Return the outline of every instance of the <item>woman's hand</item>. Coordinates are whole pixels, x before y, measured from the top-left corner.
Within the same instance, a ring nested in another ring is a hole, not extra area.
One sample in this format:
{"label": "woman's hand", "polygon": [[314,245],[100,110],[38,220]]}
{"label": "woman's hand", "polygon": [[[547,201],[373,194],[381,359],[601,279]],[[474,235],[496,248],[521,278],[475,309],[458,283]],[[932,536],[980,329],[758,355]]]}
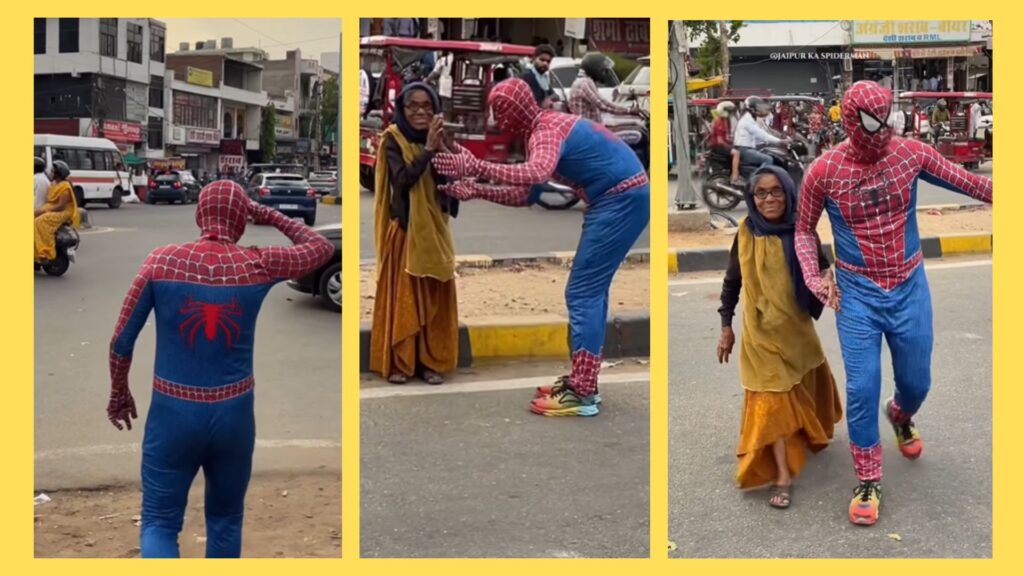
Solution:
{"label": "woman's hand", "polygon": [[822,274],[822,285],[826,296],[824,303],[826,306],[838,312],[840,307],[841,294],[833,273],[831,269],[827,269]]}
{"label": "woman's hand", "polygon": [[444,121],[442,116],[439,114],[434,116],[429,126],[426,144],[426,150],[433,152],[437,150],[442,146],[444,137],[444,128],[443,130]]}
{"label": "woman's hand", "polygon": [[735,335],[731,327],[726,326],[722,328],[722,332],[718,343],[717,352],[719,363],[728,363],[731,354],[735,343]]}

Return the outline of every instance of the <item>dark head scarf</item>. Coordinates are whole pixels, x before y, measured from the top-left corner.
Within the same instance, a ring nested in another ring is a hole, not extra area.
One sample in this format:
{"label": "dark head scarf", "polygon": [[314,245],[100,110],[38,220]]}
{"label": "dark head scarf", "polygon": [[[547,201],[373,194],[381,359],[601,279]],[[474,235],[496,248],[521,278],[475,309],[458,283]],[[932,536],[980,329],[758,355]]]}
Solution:
{"label": "dark head scarf", "polygon": [[[813,318],[818,319],[822,313],[823,305],[813,294],[806,285],[796,253],[794,239],[797,196],[795,183],[786,171],[780,167],[765,165],[757,169],[750,179],[745,195],[748,212],[746,224],[754,236],[777,236],[781,239],[786,262],[790,272],[797,302],[800,308],[808,312]],[[759,211],[756,206],[753,192],[760,175],[769,173],[775,175],[785,191],[786,208],[781,219],[777,222],[769,222]]]}
{"label": "dark head scarf", "polygon": [[429,85],[423,82],[414,82],[405,85],[396,99],[393,113],[392,122],[396,124],[402,133],[409,142],[421,144],[425,144],[427,139],[428,129],[418,130],[414,129],[405,117],[405,103],[407,98],[413,91],[421,90],[427,93],[433,105],[435,115],[441,112],[441,103],[438,95],[434,89]]}

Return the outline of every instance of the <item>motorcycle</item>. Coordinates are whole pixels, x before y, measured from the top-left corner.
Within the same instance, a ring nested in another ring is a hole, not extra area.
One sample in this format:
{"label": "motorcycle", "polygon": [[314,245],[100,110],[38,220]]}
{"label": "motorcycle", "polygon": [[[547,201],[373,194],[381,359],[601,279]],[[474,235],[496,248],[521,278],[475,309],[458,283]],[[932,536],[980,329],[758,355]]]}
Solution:
{"label": "motorcycle", "polygon": [[58,277],[64,274],[75,260],[77,250],[80,244],[80,237],[77,231],[68,224],[63,224],[58,229],[55,234],[56,257],[51,260],[35,262],[35,270],[43,270],[47,275]]}
{"label": "motorcycle", "polygon": [[[712,210],[732,210],[743,200],[746,182],[759,166],[741,163],[740,168],[740,176],[745,181],[741,187],[731,183],[731,156],[720,154],[714,151],[708,151],[701,164],[701,173],[703,180],[701,192],[705,204]],[[794,141],[787,145],[769,145],[761,147],[759,151],[771,157],[774,165],[783,168],[791,177],[799,190],[805,168],[802,158],[807,154],[806,147],[799,141]]]}

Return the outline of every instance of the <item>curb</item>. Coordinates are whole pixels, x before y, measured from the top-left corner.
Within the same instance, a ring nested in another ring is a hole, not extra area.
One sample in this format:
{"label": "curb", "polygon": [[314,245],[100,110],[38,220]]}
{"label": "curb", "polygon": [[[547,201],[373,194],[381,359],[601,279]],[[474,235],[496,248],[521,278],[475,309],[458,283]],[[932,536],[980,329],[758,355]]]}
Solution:
{"label": "curb", "polygon": [[[538,321],[535,317],[518,321],[467,325],[459,323],[459,368],[473,367],[478,360],[517,360],[537,358],[567,358],[569,354],[568,320],[556,318],[547,321]],[[617,358],[649,355],[650,327],[650,318],[648,313],[625,313],[608,318],[604,349],[604,358]],[[370,325],[362,324],[360,334],[360,372],[368,372],[371,342]]]}
{"label": "curb", "polygon": [[325,195],[320,197],[320,204],[335,205],[341,205],[342,203],[340,196],[329,195]]}
{"label": "curb", "polygon": [[[992,233],[984,234],[965,233],[920,238],[924,259],[931,259],[954,255],[992,253],[993,237]],[[684,272],[723,271],[728,267],[729,248],[700,249],[698,250],[670,249],[667,256],[668,272],[672,274]],[[830,257],[830,261],[835,262],[834,246],[830,244],[823,244]]]}
{"label": "curb", "polygon": [[[542,264],[551,264],[566,267],[571,265],[575,256],[575,252],[571,251],[559,252],[528,253],[518,254],[504,254],[500,256],[478,255],[469,254],[456,256],[456,267],[461,268],[498,268],[519,265]],[[650,251],[646,249],[630,250],[623,263],[642,263],[650,261]],[[363,267],[376,265],[376,259],[361,259],[359,266]]]}

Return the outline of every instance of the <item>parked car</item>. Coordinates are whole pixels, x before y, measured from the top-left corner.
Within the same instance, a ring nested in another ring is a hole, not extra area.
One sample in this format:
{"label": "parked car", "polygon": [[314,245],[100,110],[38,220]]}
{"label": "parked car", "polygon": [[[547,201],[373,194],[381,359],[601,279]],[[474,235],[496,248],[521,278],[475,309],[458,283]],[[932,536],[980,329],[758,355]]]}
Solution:
{"label": "parked car", "polygon": [[188,203],[197,201],[202,187],[189,171],[174,171],[157,175],[153,180],[146,195],[146,203],[155,204],[159,202],[166,202],[170,204],[175,202]]}
{"label": "parked car", "polygon": [[342,309],[342,278],[341,274],[342,266],[341,254],[342,232],[342,225],[337,223],[317,227],[316,231],[332,242],[335,249],[333,257],[325,264],[318,269],[301,278],[290,280],[288,286],[298,291],[320,297],[324,306],[331,310],[340,313]]}
{"label": "parked car", "polygon": [[337,171],[315,171],[309,175],[308,183],[320,194],[336,194],[339,190],[338,184]]}
{"label": "parked car", "polygon": [[315,223],[317,206],[317,196],[315,191],[303,177],[293,174],[275,173],[258,174],[252,178],[246,189],[248,194],[253,200],[276,209],[285,215],[291,217],[301,217],[307,225],[311,226]]}
{"label": "parked car", "polygon": [[634,100],[638,102],[641,108],[649,112],[650,110],[650,57],[646,56],[638,59],[639,65],[624,79],[620,85],[613,89],[613,100],[620,103]]}
{"label": "parked car", "polygon": [[[552,60],[550,67],[550,74],[556,78],[556,85],[562,85],[567,92],[580,74],[582,59],[576,59],[565,57],[557,57]],[[615,88],[620,84],[620,82],[614,71],[610,70],[610,78],[605,81],[598,83],[598,91],[603,98],[609,101],[613,101]]]}

